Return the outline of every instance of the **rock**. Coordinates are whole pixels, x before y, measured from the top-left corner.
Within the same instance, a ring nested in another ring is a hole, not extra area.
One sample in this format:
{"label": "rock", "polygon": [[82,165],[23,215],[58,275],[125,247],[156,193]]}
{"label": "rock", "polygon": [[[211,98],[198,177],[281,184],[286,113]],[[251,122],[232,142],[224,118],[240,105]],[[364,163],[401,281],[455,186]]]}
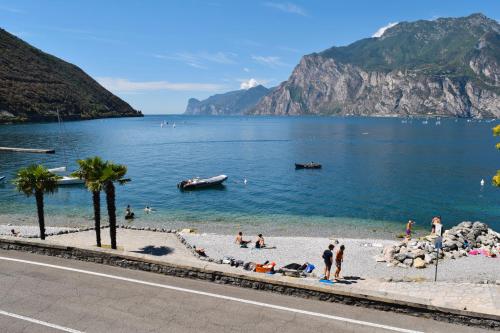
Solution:
{"label": "rock", "polygon": [[408,258],[404,260],[403,263],[405,265],[410,267],[411,266],[412,266],[414,260],[409,258]]}
{"label": "rock", "polygon": [[435,258],[434,256],[434,258],[429,254],[426,253],[424,257],[424,262],[427,264],[431,264],[432,262]]}
{"label": "rock", "polygon": [[410,267],[402,263],[400,263],[396,266],[402,268],[408,268]]}
{"label": "rock", "polygon": [[381,256],[375,256],[376,263],[377,262],[386,262],[386,261],[385,257]]}
{"label": "rock", "polygon": [[400,262],[403,262],[406,258],[406,254],[404,253],[399,253],[395,255],[394,258],[396,260]]}
{"label": "rock", "polygon": [[418,257],[419,258],[416,258],[413,262],[413,267],[418,268],[416,269],[421,269],[426,267],[426,262],[422,259]]}

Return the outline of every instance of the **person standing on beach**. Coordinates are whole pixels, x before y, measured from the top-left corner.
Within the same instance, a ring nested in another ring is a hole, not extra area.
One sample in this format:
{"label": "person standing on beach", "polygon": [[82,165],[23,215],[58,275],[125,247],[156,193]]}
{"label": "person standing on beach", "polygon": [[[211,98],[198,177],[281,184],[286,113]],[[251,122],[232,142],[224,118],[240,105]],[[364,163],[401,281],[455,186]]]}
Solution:
{"label": "person standing on beach", "polygon": [[409,220],[407,223],[406,228],[406,239],[409,240],[411,239],[412,229],[412,228],[415,223],[413,220]]}
{"label": "person standing on beach", "polygon": [[336,255],[336,271],[334,277],[335,275],[335,280],[339,279],[340,274],[341,270],[341,266],[343,261],[343,257],[345,246],[343,245],[341,245]]}
{"label": "person standing on beach", "polygon": [[329,280],[330,278],[331,267],[333,263],[333,252],[334,246],[335,245],[331,244],[327,247],[329,248],[325,250],[322,257],[324,261],[325,264],[324,277],[325,280]]}

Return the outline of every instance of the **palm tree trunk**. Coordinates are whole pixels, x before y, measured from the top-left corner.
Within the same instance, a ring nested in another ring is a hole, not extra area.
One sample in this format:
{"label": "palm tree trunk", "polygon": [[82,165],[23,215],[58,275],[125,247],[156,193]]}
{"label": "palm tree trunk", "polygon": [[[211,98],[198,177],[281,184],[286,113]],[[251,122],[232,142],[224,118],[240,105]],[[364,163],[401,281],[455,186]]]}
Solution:
{"label": "palm tree trunk", "polygon": [[116,216],[115,193],[115,187],[112,181],[107,182],[105,189],[106,195],[107,207],[109,219],[110,230],[111,248],[116,249],[117,248],[116,243]]}
{"label": "palm tree trunk", "polygon": [[45,240],[45,232],[44,211],[44,201],[43,192],[41,191],[36,191],[35,194],[37,209],[38,219],[40,231],[40,236],[41,240]]}
{"label": "palm tree trunk", "polygon": [[101,218],[100,205],[100,191],[94,191],[92,192],[93,200],[94,213],[95,227],[96,239],[96,243],[98,247],[101,247],[101,231],[100,226],[101,228],[100,222]]}

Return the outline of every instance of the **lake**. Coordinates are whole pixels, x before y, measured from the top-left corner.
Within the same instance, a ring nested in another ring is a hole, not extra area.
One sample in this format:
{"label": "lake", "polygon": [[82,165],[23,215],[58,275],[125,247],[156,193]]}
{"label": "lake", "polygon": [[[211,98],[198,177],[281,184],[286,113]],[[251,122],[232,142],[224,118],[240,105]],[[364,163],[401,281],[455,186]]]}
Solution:
{"label": "lake", "polygon": [[[404,231],[404,225],[408,218],[416,219],[418,228],[428,228],[432,217],[440,214],[445,224],[450,225],[465,220],[480,220],[500,229],[500,190],[490,185],[492,176],[500,166],[500,153],[495,149],[491,129],[496,123],[448,119],[442,119],[438,126],[433,119],[424,125],[421,120],[405,121],[395,118],[273,117],[213,117],[167,115],[58,123],[10,125],[0,126],[0,146],[56,148],[56,155],[0,153],[0,174],[12,179],[17,169],[32,163],[42,163],[48,167],[68,166],[69,170],[76,167],[75,159],[96,155],[127,165],[131,182],[117,189],[117,207],[120,215],[129,203],[138,216],[133,224],[166,227],[194,227],[201,231],[233,233],[240,229],[252,233],[260,231],[273,234],[316,235],[342,234],[353,236],[377,235]],[[54,195],[46,196],[47,220],[49,225],[80,225],[92,218],[91,194],[82,187],[63,187]],[[34,223],[35,209],[34,199],[18,194],[8,180],[0,188],[0,214],[5,221]],[[181,180],[197,176],[205,177],[223,174],[230,176],[224,188],[186,192],[179,191],[176,184]],[[319,170],[295,170],[294,162],[320,162],[324,167]],[[157,211],[148,215],[141,210],[148,204]],[[103,195],[103,216],[107,212]],[[168,125],[161,127],[161,121],[167,121]],[[485,180],[485,187],[480,185],[481,178]]]}

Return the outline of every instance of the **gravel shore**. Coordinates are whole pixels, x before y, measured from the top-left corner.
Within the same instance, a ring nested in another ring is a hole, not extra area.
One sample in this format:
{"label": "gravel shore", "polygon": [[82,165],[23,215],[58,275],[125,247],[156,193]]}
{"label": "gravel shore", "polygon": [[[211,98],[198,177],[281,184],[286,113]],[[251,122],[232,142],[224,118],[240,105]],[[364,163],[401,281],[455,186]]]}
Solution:
{"label": "gravel shore", "polygon": [[[327,238],[307,237],[265,237],[266,244],[277,247],[274,249],[254,249],[252,244],[247,248],[241,248],[234,243],[235,236],[209,234],[182,234],[189,244],[205,248],[207,255],[215,259],[221,259],[225,256],[231,256],[236,259],[261,263],[267,260],[276,262],[278,267],[294,262],[301,264],[305,262],[313,263],[317,267],[315,271],[317,275],[322,273],[324,266],[321,256],[329,244],[335,242]],[[375,256],[379,255],[384,246],[397,242],[392,240],[338,238],[339,243],[336,248],[342,244],[346,246],[342,275],[347,276],[358,276],[364,278],[371,278],[401,280],[418,280],[434,281],[435,265],[424,269],[388,267],[386,262],[375,262]],[[471,256],[457,259],[447,259],[439,261],[438,272],[438,281],[473,282],[496,281],[500,276],[500,259],[480,256]],[[255,237],[244,237],[253,241]]]}
{"label": "gravel shore", "polygon": [[[11,230],[13,229],[17,232],[19,237],[26,237],[35,236],[39,237],[39,226],[27,225],[0,225],[0,235],[6,235],[11,236],[12,234]],[[73,228],[59,227],[46,227],[46,234],[47,236],[51,235],[56,234],[61,231],[72,231],[77,230]]]}

